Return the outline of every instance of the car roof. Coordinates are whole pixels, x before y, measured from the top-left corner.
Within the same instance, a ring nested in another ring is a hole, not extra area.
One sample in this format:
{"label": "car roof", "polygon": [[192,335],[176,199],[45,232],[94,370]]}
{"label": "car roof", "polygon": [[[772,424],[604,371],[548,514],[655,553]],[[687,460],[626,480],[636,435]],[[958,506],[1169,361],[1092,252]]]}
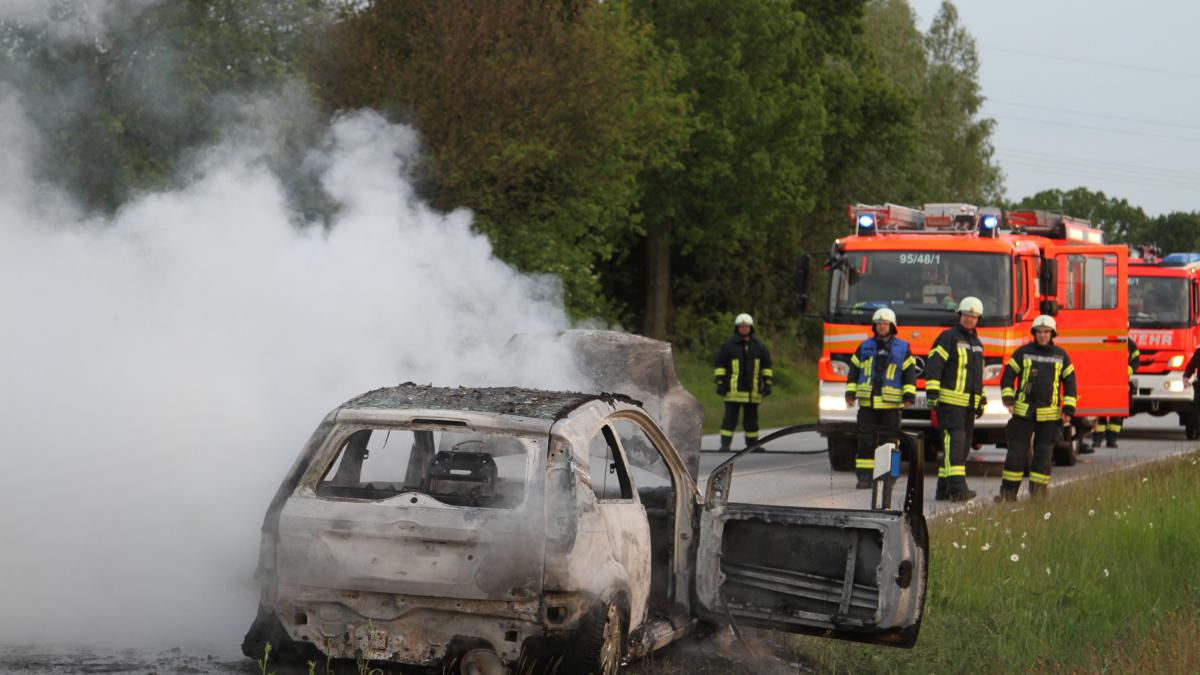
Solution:
{"label": "car roof", "polygon": [[620,394],[553,391],[514,387],[456,388],[419,385],[409,382],[397,386],[378,389],[360,395],[342,404],[341,409],[439,410],[498,414],[553,421],[566,417],[573,411],[589,402],[599,400],[611,403],[621,402],[641,407],[641,402]]}

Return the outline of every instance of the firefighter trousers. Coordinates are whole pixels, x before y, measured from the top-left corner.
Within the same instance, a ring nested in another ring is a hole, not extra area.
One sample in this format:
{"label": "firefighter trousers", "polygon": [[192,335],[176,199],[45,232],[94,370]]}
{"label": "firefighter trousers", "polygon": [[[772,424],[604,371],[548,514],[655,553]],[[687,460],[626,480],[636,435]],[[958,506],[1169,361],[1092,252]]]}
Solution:
{"label": "firefighter trousers", "polygon": [[747,447],[757,441],[759,435],[758,416],[758,403],[740,403],[727,401],[724,405],[724,415],[720,431],[722,448],[727,449],[732,446],[732,440],[738,423],[739,413],[742,417],[743,428]]}
{"label": "firefighter trousers", "polygon": [[1093,431],[1093,444],[1098,447],[1102,441],[1106,441],[1109,446],[1115,446],[1118,438],[1122,430],[1123,417],[1111,417],[1099,417]]}
{"label": "firefighter trousers", "polygon": [[935,499],[952,499],[965,496],[968,490],[966,479],[966,458],[971,446],[974,417],[973,412],[966,407],[946,404],[939,404],[936,409],[937,420],[943,451],[942,463],[939,467]]}
{"label": "firefighter trousers", "polygon": [[857,444],[856,473],[859,481],[871,481],[874,468],[874,452],[879,445],[890,442],[899,443],[898,435],[901,423],[900,409],[896,408],[878,409],[860,406],[857,413]]}
{"label": "firefighter trousers", "polygon": [[1049,484],[1055,444],[1061,439],[1062,425],[1059,421],[1037,421],[1025,417],[1013,416],[1006,427],[1007,454],[1002,474],[1001,499],[1014,500],[1027,469],[1031,494],[1042,494]]}

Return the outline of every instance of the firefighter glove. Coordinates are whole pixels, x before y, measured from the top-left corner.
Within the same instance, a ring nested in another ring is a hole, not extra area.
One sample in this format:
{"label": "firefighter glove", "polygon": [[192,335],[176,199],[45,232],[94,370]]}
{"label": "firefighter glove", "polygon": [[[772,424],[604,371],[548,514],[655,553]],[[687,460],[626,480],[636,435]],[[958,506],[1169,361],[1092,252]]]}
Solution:
{"label": "firefighter glove", "polygon": [[723,382],[722,383],[718,383],[717,388],[717,394],[720,396],[725,396],[729,391],[729,385]]}
{"label": "firefighter glove", "polygon": [[771,382],[767,381],[762,384],[761,389],[761,394],[764,396],[769,396],[772,392],[772,386]]}

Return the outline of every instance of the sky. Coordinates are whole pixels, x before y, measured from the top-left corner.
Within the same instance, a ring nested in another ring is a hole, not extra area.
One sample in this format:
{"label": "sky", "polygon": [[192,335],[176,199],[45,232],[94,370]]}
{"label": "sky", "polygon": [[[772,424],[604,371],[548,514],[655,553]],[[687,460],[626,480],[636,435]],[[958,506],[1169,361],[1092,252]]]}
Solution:
{"label": "sky", "polygon": [[[998,121],[994,140],[998,162],[1006,174],[1007,198],[1019,199],[1045,189],[1084,186],[1141,206],[1150,214],[1200,210],[1200,168],[1193,166],[1200,149],[1200,61],[1196,56],[1195,26],[1200,25],[1200,3],[1189,0],[1156,0],[1140,3],[1111,0],[961,0],[956,3],[961,20],[978,42],[981,63],[980,82],[987,100],[982,114]],[[922,30],[927,30],[942,0],[910,0]]]}

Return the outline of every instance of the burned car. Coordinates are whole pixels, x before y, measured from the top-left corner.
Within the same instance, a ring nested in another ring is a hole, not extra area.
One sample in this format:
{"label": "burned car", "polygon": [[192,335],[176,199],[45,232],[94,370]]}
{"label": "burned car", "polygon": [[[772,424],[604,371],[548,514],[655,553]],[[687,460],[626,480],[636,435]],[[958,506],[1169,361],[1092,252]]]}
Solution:
{"label": "burned car", "polygon": [[272,502],[264,522],[258,574],[262,584],[259,613],[242,646],[246,655],[258,659],[269,641],[277,652],[310,653],[480,673],[521,671],[538,658],[561,658],[558,673],[608,673],[685,635],[701,622],[727,623],[909,647],[917,638],[925,595],[927,544],[918,482],[910,482],[904,510],[854,510],[780,507],[728,502],[737,454],[713,471],[702,495],[666,434],[637,402],[622,396],[503,388],[441,388],[408,384],[365,393],[337,408],[319,425]]}

